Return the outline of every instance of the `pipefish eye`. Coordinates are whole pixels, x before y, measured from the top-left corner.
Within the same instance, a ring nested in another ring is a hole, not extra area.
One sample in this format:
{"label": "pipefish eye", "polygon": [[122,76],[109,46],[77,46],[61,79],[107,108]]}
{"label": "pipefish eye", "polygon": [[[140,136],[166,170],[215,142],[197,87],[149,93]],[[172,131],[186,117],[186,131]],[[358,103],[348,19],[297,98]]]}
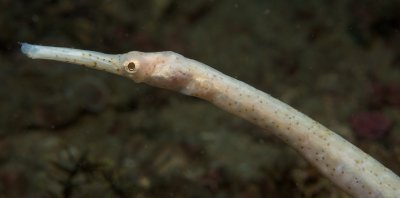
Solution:
{"label": "pipefish eye", "polygon": [[129,62],[131,63],[128,63],[127,67],[129,71],[134,71],[136,66],[134,62]]}
{"label": "pipefish eye", "polygon": [[125,66],[126,71],[129,73],[135,73],[137,69],[138,63],[133,62],[135,61],[132,61],[128,62]]}

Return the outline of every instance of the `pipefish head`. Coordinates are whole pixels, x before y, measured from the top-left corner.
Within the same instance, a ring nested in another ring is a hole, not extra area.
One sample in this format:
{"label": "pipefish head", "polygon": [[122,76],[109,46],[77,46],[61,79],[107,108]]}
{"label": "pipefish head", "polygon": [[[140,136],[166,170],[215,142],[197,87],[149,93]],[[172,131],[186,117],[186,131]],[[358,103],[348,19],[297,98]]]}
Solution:
{"label": "pipefish head", "polygon": [[181,55],[171,52],[154,52],[150,53],[134,51],[123,54],[107,54],[93,51],[69,48],[35,45],[25,43],[21,43],[21,51],[29,57],[36,59],[42,59],[53,60],[86,66],[87,67],[112,73],[125,76],[137,82],[143,82],[160,87],[166,87],[177,82],[176,76],[183,72],[178,71],[180,67],[179,60],[184,59]]}
{"label": "pipefish head", "polygon": [[160,53],[149,53],[134,51],[121,55],[121,62],[123,69],[122,75],[132,79],[137,82],[144,82],[153,76],[155,69],[168,60],[166,56]]}

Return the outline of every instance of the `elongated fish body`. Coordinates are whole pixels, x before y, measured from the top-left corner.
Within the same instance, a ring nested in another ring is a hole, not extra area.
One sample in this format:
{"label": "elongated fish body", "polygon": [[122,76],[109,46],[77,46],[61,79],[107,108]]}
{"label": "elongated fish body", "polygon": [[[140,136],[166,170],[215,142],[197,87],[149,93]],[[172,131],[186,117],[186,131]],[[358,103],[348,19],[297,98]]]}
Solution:
{"label": "elongated fish body", "polygon": [[175,91],[206,100],[227,111],[270,131],[294,148],[323,174],[343,190],[356,197],[400,197],[400,180],[398,176],[367,154],[327,128],[286,104],[259,90],[238,80],[230,77],[204,64],[173,52],[162,52],[146,53],[134,51],[123,54],[111,55],[91,51],[74,49],[33,45],[22,42],[21,47],[22,52],[33,59],[47,59],[83,65],[92,68],[102,70],[127,77],[137,82],[142,82],[150,85]]}

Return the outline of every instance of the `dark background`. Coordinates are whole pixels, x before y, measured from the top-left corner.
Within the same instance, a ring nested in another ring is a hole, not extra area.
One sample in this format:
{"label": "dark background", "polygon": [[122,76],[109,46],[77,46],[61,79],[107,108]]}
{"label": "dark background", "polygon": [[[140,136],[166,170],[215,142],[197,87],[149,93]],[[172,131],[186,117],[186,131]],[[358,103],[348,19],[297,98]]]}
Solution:
{"label": "dark background", "polygon": [[69,64],[29,59],[19,52],[18,42],[79,48],[112,53],[124,53],[132,50],[143,51],[174,51],[207,64],[225,73],[261,89],[286,102],[327,126],[375,157],[396,173],[400,174],[400,2],[393,0],[380,1],[372,0],[269,1],[257,0],[194,0],[188,1],[166,0],[131,1],[113,0],[91,1],[44,0],[26,1],[0,0],[0,197],[233,197],[237,198],[280,197],[343,197],[344,193],[323,177],[294,151],[278,139],[247,123],[201,100],[135,83],[129,79]]}

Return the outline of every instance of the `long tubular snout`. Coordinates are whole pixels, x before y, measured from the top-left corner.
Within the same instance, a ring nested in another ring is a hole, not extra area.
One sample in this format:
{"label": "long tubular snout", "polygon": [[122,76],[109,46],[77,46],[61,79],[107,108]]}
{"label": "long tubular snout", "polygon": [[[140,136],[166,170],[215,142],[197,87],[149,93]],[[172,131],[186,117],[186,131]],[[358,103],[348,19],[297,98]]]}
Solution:
{"label": "long tubular snout", "polygon": [[29,57],[35,59],[45,59],[52,60],[83,65],[92,68],[109,72],[114,73],[118,73],[121,67],[120,60],[122,55],[113,55],[101,53],[93,51],[68,48],[34,45],[26,43],[21,43],[21,51]]}

